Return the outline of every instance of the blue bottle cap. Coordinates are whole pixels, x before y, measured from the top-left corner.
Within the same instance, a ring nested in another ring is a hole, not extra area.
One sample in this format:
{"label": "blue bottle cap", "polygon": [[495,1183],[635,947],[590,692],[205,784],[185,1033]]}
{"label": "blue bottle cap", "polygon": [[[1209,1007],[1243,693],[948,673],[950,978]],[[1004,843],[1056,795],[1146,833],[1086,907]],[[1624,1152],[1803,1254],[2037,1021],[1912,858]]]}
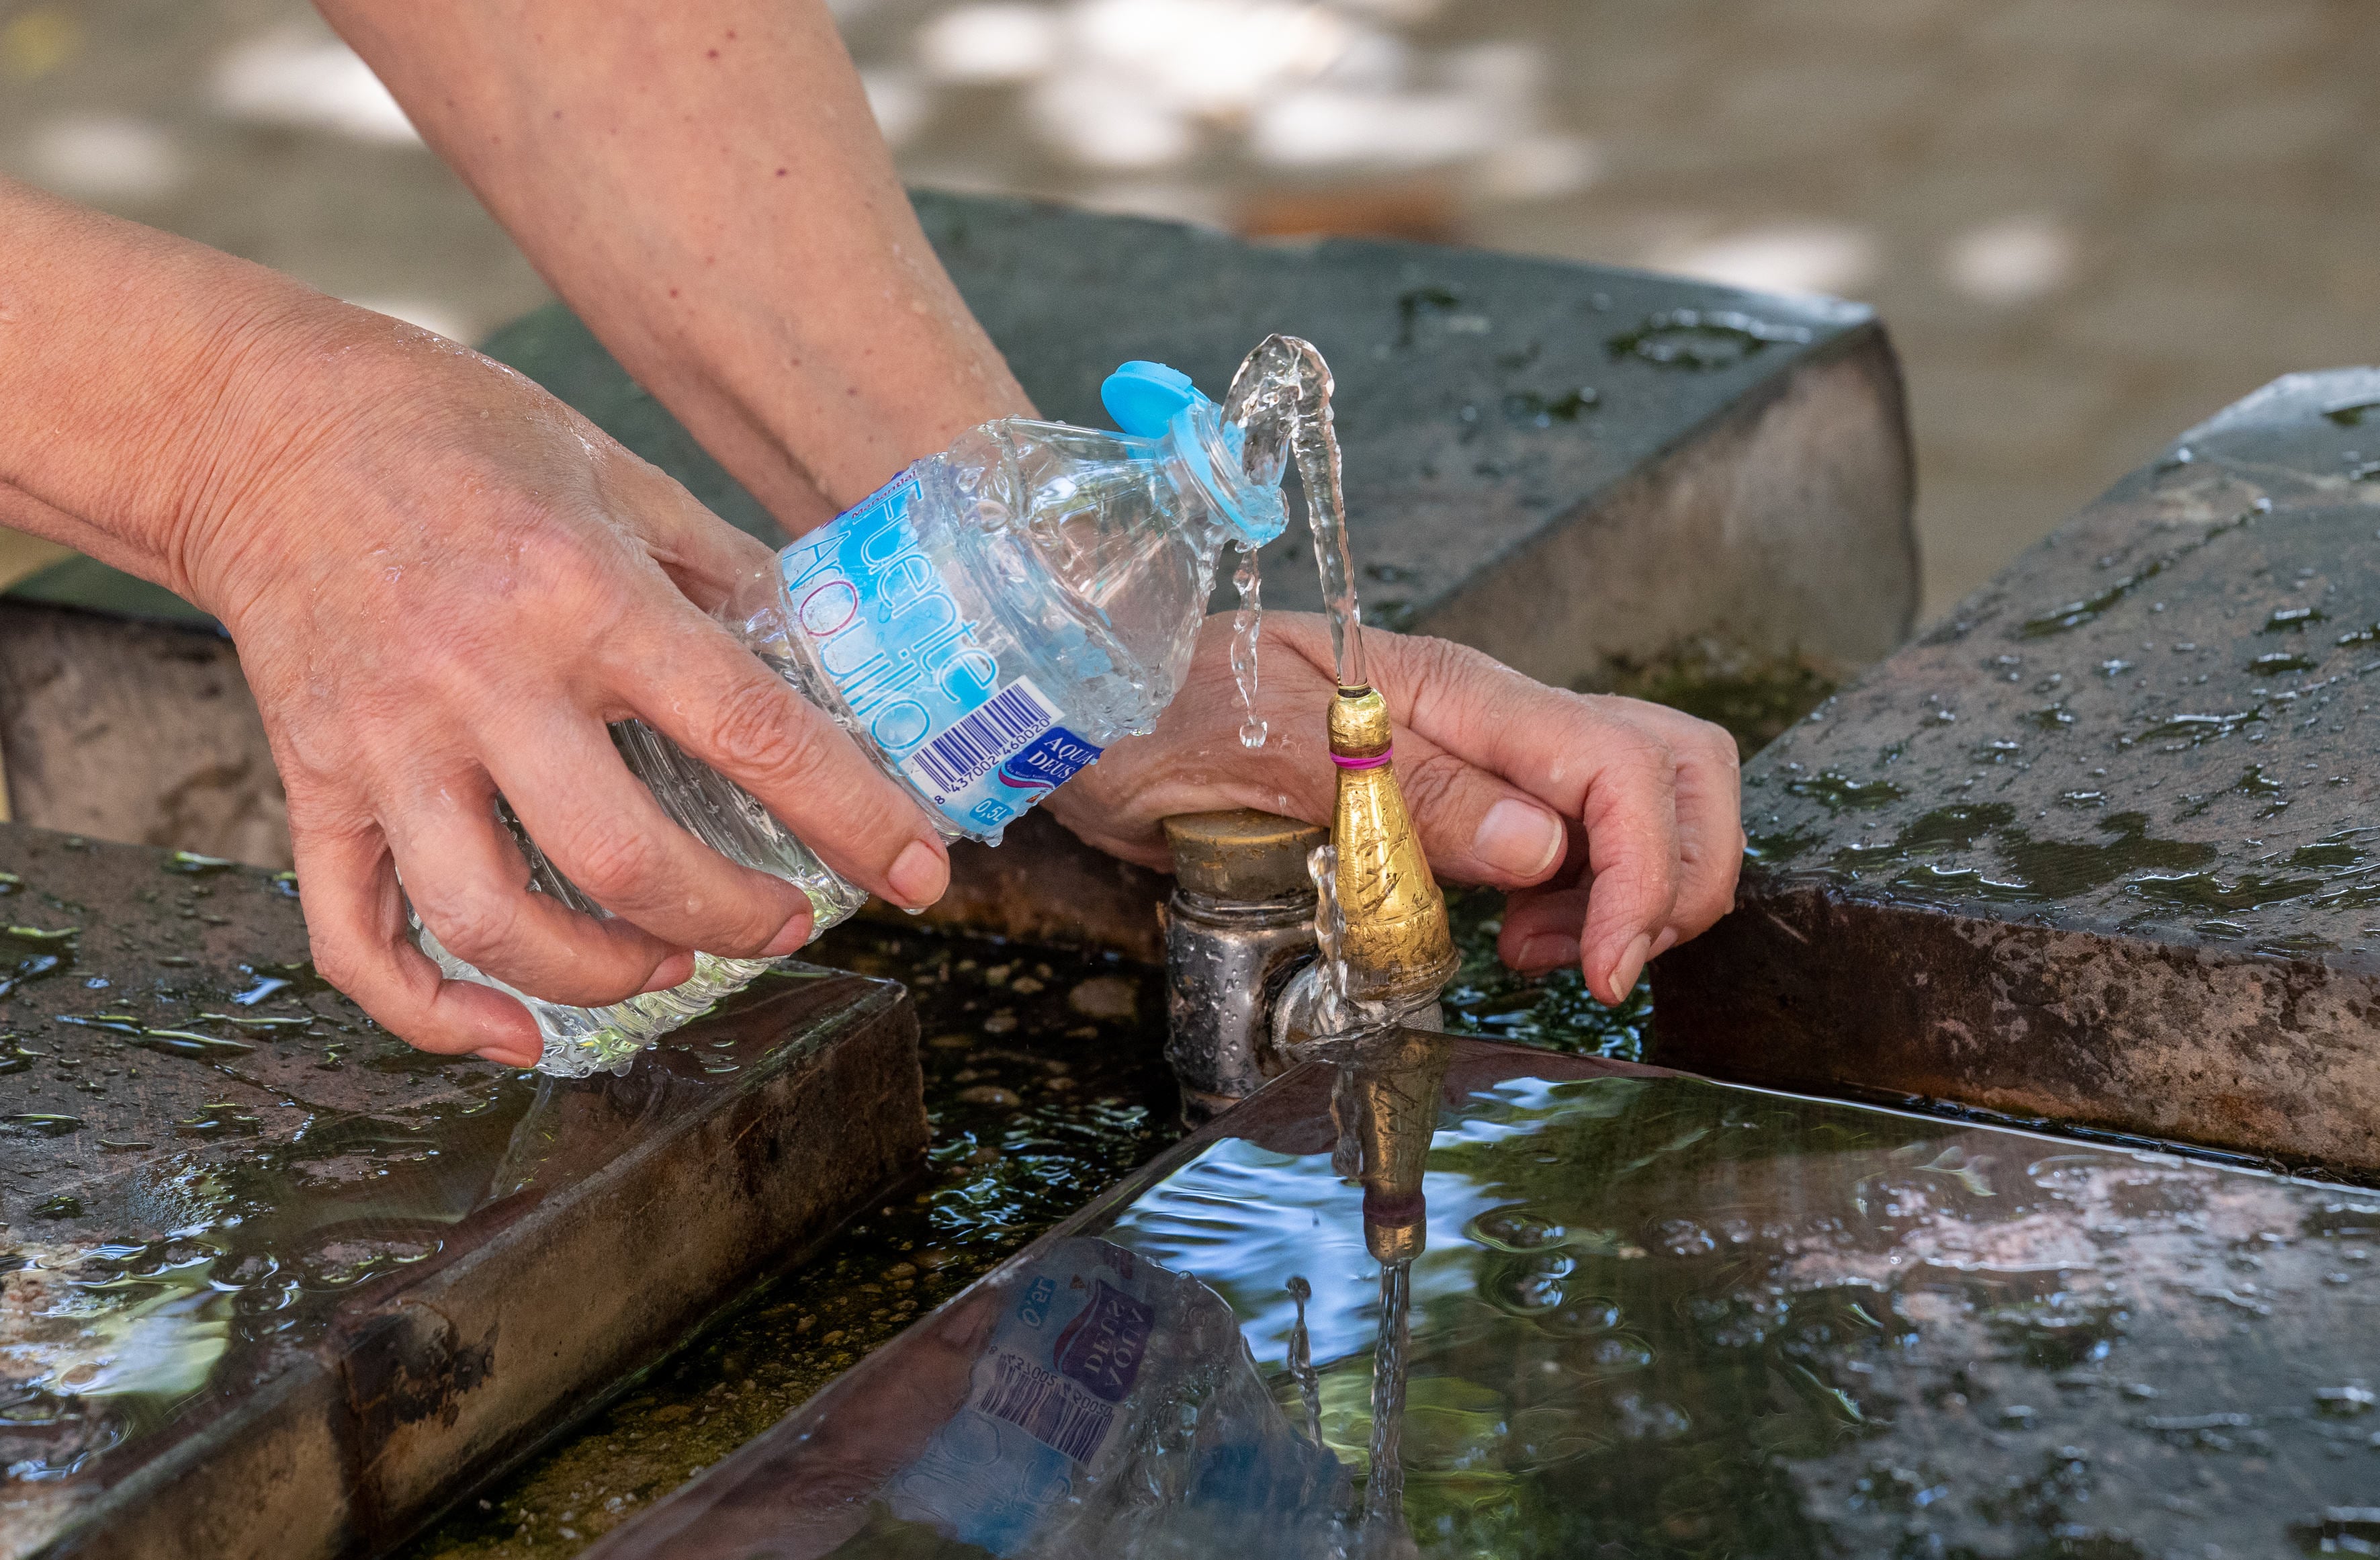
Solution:
{"label": "blue bottle cap", "polygon": [[1101,402],[1121,430],[1135,436],[1152,438],[1164,436],[1173,417],[1200,397],[1188,375],[1160,363],[1136,360],[1123,363],[1103,382]]}

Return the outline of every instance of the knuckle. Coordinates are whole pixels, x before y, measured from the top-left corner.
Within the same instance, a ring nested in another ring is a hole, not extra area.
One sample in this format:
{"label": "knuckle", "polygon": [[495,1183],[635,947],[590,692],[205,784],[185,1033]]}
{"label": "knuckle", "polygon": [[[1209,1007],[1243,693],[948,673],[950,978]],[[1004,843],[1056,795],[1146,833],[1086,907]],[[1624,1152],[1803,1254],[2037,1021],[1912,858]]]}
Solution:
{"label": "knuckle", "polygon": [[815,723],[802,719],[790,693],[781,686],[752,678],[724,690],[711,705],[703,727],[705,740],[722,767],[759,786],[782,785],[801,778],[819,766],[825,755]]}
{"label": "knuckle", "polygon": [[346,939],[317,932],[310,937],[310,956],[317,975],[338,990],[351,993],[366,985],[372,971],[370,964],[361,949]]}
{"label": "knuckle", "polygon": [[1413,681],[1416,697],[1461,697],[1468,701],[1500,695],[1497,702],[1509,702],[1511,696],[1534,686],[1479,651],[1446,639],[1417,635],[1401,642],[1402,669]]}
{"label": "knuckle", "polygon": [[1404,793],[1410,804],[1421,810],[1434,810],[1459,788],[1470,768],[1466,762],[1443,750],[1427,754],[1407,764],[1400,763],[1397,770],[1399,788]]}
{"label": "knuckle", "polygon": [[617,909],[616,903],[651,893],[664,871],[667,850],[647,832],[635,828],[591,823],[570,832],[552,857],[577,886],[600,902]]}
{"label": "knuckle", "polygon": [[516,896],[480,888],[469,888],[414,896],[414,908],[449,953],[468,963],[480,967],[507,949],[518,922],[520,908]]}

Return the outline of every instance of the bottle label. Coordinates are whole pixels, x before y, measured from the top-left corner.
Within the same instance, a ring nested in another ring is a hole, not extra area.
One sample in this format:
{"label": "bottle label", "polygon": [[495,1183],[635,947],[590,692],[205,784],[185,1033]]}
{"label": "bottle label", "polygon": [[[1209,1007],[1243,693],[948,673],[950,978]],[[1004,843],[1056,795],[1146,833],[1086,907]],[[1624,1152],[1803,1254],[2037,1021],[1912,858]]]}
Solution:
{"label": "bottle label", "polygon": [[1102,752],[1064,727],[1064,712],[1027,676],[1006,677],[976,623],[967,620],[918,538],[910,514],[921,497],[916,476],[906,473],[778,556],[794,623],[807,638],[825,672],[870,737],[930,806],[965,834],[980,835],[998,830]]}

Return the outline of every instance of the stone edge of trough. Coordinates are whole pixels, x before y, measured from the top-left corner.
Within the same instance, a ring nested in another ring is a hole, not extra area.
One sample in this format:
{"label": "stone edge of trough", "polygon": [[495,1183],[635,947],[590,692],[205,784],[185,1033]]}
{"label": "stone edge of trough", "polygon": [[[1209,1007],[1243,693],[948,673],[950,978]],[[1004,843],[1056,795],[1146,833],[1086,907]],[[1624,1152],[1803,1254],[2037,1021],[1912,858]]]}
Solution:
{"label": "stone edge of trough", "polygon": [[[708,1101],[669,1130],[532,1204],[484,1208],[509,1238],[444,1254],[340,1310],[324,1340],[287,1360],[261,1394],[185,1435],[79,1511],[68,1531],[38,1552],[49,1560],[207,1560],[236,1554],[330,1556],[382,1552],[431,1522],[452,1500],[527,1457],[730,1303],[777,1255],[815,1237],[916,1168],[927,1143],[915,1010],[899,987],[866,980],[859,997],[833,1015],[834,1033],[775,1059],[753,1084]],[[591,1371],[568,1352],[584,1339],[592,1294],[608,1277],[627,1325]],[[829,1102],[872,1123],[871,1153],[811,1140],[804,1126]],[[586,1282],[538,1270],[560,1260],[573,1263]],[[677,1212],[654,1213],[656,1176],[670,1181],[658,1197]],[[727,1238],[699,1250],[701,1232],[722,1227]],[[637,1274],[669,1273],[670,1285],[638,1285]],[[527,1400],[504,1390],[526,1374]],[[806,1189],[800,1199],[777,1194],[787,1183]],[[523,1317],[523,1298],[548,1307]]]}
{"label": "stone edge of trough", "polygon": [[[2235,942],[2135,935],[2104,912],[1898,900],[1886,887],[1812,871],[1772,868],[1748,860],[1732,913],[1702,937],[1654,961],[1654,1060],[1720,1079],[2035,1127],[2062,1128],[2321,1177],[2379,1185],[2380,964],[2361,953],[2277,950]],[[2380,408],[2380,372],[2352,369],[2282,376],[2177,437],[2163,457],[2130,474],[1948,614],[1942,623],[1843,691],[1842,703],[1888,683],[1904,658],[1963,638],[1974,622],[2006,612],[2014,590],[2033,591],[2106,542],[2093,525],[2112,516],[2147,537],[2158,523],[2157,479],[2209,462],[2243,470],[2327,449],[2307,435],[2355,396],[2358,410]],[[2319,504],[2337,477],[2265,468],[2299,484],[2293,502]],[[1747,765],[1747,782],[1775,775],[1794,743],[1791,732]]]}

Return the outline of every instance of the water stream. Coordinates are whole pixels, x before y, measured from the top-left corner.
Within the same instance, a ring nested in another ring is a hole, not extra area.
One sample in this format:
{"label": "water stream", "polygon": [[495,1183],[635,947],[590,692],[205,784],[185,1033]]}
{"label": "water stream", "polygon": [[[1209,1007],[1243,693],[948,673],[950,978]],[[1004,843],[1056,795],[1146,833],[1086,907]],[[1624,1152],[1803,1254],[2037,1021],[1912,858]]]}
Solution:
{"label": "water stream", "polygon": [[1240,740],[1245,748],[1261,749],[1267,739],[1268,724],[1257,712],[1256,701],[1259,688],[1259,641],[1261,627],[1261,575],[1259,553],[1256,548],[1240,546],[1233,579],[1238,603],[1233,615],[1231,663],[1244,713]]}
{"label": "water stream", "polygon": [[[1235,374],[1223,403],[1223,418],[1244,435],[1244,466],[1253,480],[1278,481],[1287,459],[1294,459],[1331,634],[1337,683],[1345,689],[1368,687],[1354,567],[1348,542],[1340,449],[1335,435],[1330,398],[1335,384],[1327,363],[1312,344],[1297,337],[1274,334],[1249,354]],[[1249,677],[1243,693],[1253,689],[1254,628],[1249,628]],[[1252,559],[1242,566],[1253,573]]]}
{"label": "water stream", "polygon": [[1374,1534],[1402,1529],[1403,1522],[1404,1483],[1402,1452],[1411,1315],[1412,1261],[1400,1259],[1381,1264],[1378,1287],[1378,1327],[1371,1361],[1371,1423],[1367,1455],[1372,1474],[1366,1486],[1363,1509],[1363,1528]]}

